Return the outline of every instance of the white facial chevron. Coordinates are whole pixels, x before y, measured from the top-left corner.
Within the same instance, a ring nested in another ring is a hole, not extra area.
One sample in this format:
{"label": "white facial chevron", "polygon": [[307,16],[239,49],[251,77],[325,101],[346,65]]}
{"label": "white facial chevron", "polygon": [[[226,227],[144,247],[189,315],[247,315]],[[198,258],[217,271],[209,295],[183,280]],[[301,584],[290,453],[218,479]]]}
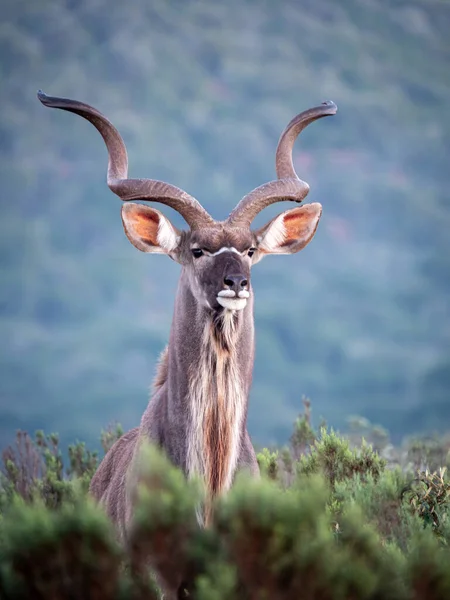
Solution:
{"label": "white facial chevron", "polygon": [[214,253],[208,253],[210,252],[205,253],[208,254],[210,256],[216,256],[224,252],[230,251],[228,252],[233,252],[241,256],[242,256],[246,253],[244,252],[239,252],[236,248],[232,247],[223,247]]}

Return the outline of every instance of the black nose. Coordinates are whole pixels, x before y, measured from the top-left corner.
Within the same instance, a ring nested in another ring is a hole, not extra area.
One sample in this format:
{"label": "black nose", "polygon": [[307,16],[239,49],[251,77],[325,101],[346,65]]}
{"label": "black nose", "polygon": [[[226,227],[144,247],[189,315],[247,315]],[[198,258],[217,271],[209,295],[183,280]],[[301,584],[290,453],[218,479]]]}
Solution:
{"label": "black nose", "polygon": [[243,289],[248,285],[248,281],[246,277],[242,275],[226,275],[224,279],[224,283],[228,288],[233,290],[237,293]]}

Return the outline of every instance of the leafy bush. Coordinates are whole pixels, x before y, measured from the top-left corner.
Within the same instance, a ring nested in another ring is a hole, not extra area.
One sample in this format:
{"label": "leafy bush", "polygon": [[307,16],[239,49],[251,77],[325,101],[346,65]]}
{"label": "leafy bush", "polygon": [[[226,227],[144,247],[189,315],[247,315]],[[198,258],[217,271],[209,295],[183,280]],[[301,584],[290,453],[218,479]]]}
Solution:
{"label": "leafy bush", "polygon": [[298,464],[298,474],[322,473],[332,487],[337,482],[358,475],[364,478],[369,475],[377,479],[385,468],[385,461],[378,456],[364,441],[359,449],[351,449],[348,441],[342,438],[332,431],[329,433],[322,427],[319,439],[314,443],[311,453],[307,456],[302,456]]}
{"label": "leafy bush", "polygon": [[[406,498],[410,505],[411,511],[416,514],[440,536],[444,535],[443,532],[448,530],[448,520],[450,504],[450,481],[445,478],[446,468],[441,468],[438,473],[420,472],[415,479],[404,488],[402,495]],[[450,539],[446,540],[450,543]]]}
{"label": "leafy bush", "polygon": [[[15,445],[7,447],[2,454],[2,462],[0,472],[0,509],[10,504],[16,494],[28,503],[38,500],[43,502],[49,508],[58,508],[63,502],[72,498],[75,487],[80,487],[87,492],[90,481],[98,466],[99,460],[97,452],[87,449],[84,443],[78,442],[68,446],[68,464],[65,469],[63,455],[59,446],[59,438],[57,434],[46,435],[41,431],[37,431],[33,440],[26,432],[18,431],[16,435]],[[101,443],[105,453],[110,449],[113,444],[123,433],[122,428],[116,424],[101,432]]]}
{"label": "leafy bush", "polygon": [[[38,433],[34,440],[20,432],[15,447],[5,450],[1,490],[0,547],[0,598],[29,598],[135,600],[160,598],[163,589],[167,598],[187,597],[202,600],[362,599],[373,600],[438,600],[450,597],[450,541],[449,504],[450,484],[446,471],[411,473],[398,467],[388,470],[382,458],[366,443],[353,447],[349,440],[322,427],[317,435],[309,422],[311,437],[297,460],[291,446],[281,451],[262,449],[257,456],[264,477],[250,480],[240,473],[231,491],[208,506],[201,484],[187,481],[155,447],[143,448],[140,461],[135,466],[134,512],[127,547],[119,547],[113,527],[102,511],[86,497],[86,487],[99,459],[80,442],[69,449],[66,468],[55,436]],[[211,523],[206,529],[197,527],[197,513],[202,506],[210,509]],[[286,486],[285,469],[287,455],[292,466],[292,483]],[[107,448],[122,430],[109,430]],[[298,443],[299,419],[290,442]]]}
{"label": "leafy bush", "polygon": [[38,599],[61,598],[114,598],[119,588],[120,572],[120,552],[114,541],[112,529],[101,511],[85,500],[76,506],[64,506],[58,511],[51,511],[38,502],[31,506],[20,503],[11,509],[4,521],[2,529],[2,557],[1,574],[3,595],[7,598],[34,598]]}
{"label": "leafy bush", "polygon": [[257,459],[258,463],[261,473],[267,475],[270,479],[277,480],[279,473],[279,455],[278,451],[271,451],[267,448],[263,448],[260,452],[257,453]]}

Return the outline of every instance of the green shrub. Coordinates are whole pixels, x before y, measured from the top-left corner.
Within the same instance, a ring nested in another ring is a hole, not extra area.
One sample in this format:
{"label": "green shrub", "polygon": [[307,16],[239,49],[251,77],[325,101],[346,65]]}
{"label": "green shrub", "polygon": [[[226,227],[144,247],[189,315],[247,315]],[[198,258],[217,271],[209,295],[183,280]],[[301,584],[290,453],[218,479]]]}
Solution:
{"label": "green shrub", "polygon": [[399,470],[385,471],[376,477],[369,473],[363,477],[359,474],[336,482],[331,499],[330,506],[336,527],[340,526],[341,516],[346,507],[358,505],[366,521],[374,527],[383,541],[397,543],[400,547],[405,548],[405,539],[408,535],[405,512],[406,508],[402,498],[402,491],[406,483],[406,476]]}
{"label": "green shrub", "polygon": [[75,506],[64,506],[58,511],[52,511],[37,502],[32,507],[21,502],[11,507],[2,527],[1,552],[1,587],[5,598],[29,598],[47,600],[53,598],[115,598],[119,590],[120,568],[120,551],[114,539],[112,527],[100,510],[84,500]]}
{"label": "green shrub", "polygon": [[304,408],[304,412],[298,416],[294,424],[294,429],[290,439],[291,450],[294,457],[297,461],[302,455],[309,453],[311,447],[318,437],[312,426],[311,417],[311,403],[309,399],[303,398],[302,400]]}
{"label": "green shrub", "polygon": [[182,473],[173,467],[165,456],[155,448],[150,446],[142,446],[139,461],[133,474],[136,484],[136,488],[133,500],[135,508],[129,540],[130,556],[130,563],[134,573],[139,574],[145,573],[146,566],[150,558],[160,581],[167,587],[175,591],[182,582],[191,582],[194,578],[194,558],[192,550],[198,530],[196,512],[203,507],[203,499],[199,489],[195,485],[186,482]]}
{"label": "green shrub", "polygon": [[[385,468],[385,462],[364,442],[353,447],[348,439],[323,429],[297,461],[291,447],[280,452],[263,449],[257,456],[264,477],[252,480],[242,472],[229,492],[208,504],[200,482],[188,482],[158,449],[145,446],[134,468],[133,516],[127,546],[119,547],[112,527],[103,511],[86,498],[86,489],[99,458],[80,443],[70,447],[65,468],[57,436],[38,433],[35,440],[20,432],[15,445],[3,453],[0,523],[0,598],[33,599],[159,600],[163,589],[171,599],[178,588],[185,590],[180,597],[204,600],[390,600],[439,600],[450,597],[450,563],[449,482],[445,469],[432,473],[425,471],[413,478],[407,470]],[[211,517],[208,528],[198,528],[197,515],[205,509]],[[104,441],[109,448],[122,430],[113,430]],[[286,465],[289,460],[293,478],[292,485],[286,485]]]}
{"label": "green shrub", "polygon": [[262,474],[273,480],[277,480],[279,473],[279,455],[278,451],[271,451],[267,448],[263,448],[260,452],[257,453],[257,459],[260,470]]}
{"label": "green shrub", "polygon": [[448,600],[450,597],[450,553],[447,546],[444,549],[437,539],[432,533],[430,529],[423,529],[416,532],[412,538],[409,546],[406,578],[411,590],[411,597],[415,600]]}
{"label": "green shrub", "polygon": [[417,477],[406,485],[402,491],[402,497],[408,502],[412,513],[420,517],[425,526],[430,526],[434,533],[441,538],[445,538],[445,533],[448,529],[450,502],[450,482],[446,476],[446,468],[441,468],[438,472],[430,473],[427,471],[418,473]]}
{"label": "green shrub", "polygon": [[36,432],[34,440],[25,432],[17,432],[15,445],[5,449],[2,454],[2,471],[0,475],[0,505],[6,508],[16,494],[27,502],[42,501],[48,508],[57,509],[64,501],[68,501],[73,495],[72,479],[76,478],[80,480],[79,485],[83,482],[86,489],[98,463],[95,454],[86,451],[83,444],[76,444],[69,447],[69,467],[66,474],[64,468],[62,454],[59,448],[59,439],[57,434],[46,435],[41,431]]}
{"label": "green shrub", "polygon": [[312,446],[310,454],[301,457],[297,468],[298,475],[322,473],[332,487],[337,482],[359,475],[363,479],[370,475],[377,479],[385,468],[385,460],[381,459],[364,441],[360,448],[351,449],[349,441],[337,435],[332,429],[329,434],[325,428],[321,428],[319,437]]}

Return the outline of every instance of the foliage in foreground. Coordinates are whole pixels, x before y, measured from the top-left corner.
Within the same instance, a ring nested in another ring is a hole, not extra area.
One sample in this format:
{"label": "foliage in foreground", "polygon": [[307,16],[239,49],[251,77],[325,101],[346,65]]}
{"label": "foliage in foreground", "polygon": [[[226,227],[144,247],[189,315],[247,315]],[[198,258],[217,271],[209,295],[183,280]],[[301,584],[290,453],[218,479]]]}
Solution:
{"label": "foliage in foreground", "polygon": [[[115,540],[113,528],[101,510],[86,497],[86,488],[99,458],[80,445],[70,448],[70,466],[65,471],[55,437],[38,434],[35,443],[21,433],[21,447],[5,452],[1,490],[0,543],[0,598],[159,599],[159,586],[174,589],[184,581],[187,596],[204,600],[349,599],[442,600],[450,598],[450,534],[449,511],[450,483],[444,467],[436,472],[386,468],[386,461],[367,444],[357,445],[324,427],[318,432],[312,429],[307,411],[296,423],[290,447],[278,452],[265,449],[257,454],[263,474],[261,480],[250,480],[242,473],[230,493],[215,502],[213,524],[207,531],[197,528],[195,512],[202,499],[201,487],[184,479],[155,448],[145,448],[139,468],[139,482],[129,543],[126,552]],[[106,449],[121,431],[108,433]],[[154,571],[148,569],[150,556]]]}

